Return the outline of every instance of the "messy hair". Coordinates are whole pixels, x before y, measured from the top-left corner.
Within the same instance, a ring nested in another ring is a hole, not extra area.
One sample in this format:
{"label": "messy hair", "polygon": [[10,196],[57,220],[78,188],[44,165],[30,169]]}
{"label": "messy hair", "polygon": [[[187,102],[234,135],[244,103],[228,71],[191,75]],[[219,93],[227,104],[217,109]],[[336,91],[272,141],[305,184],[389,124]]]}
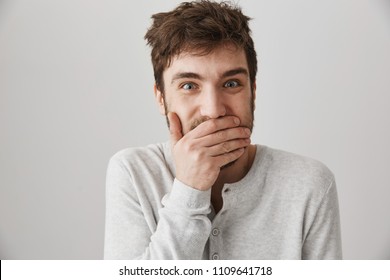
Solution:
{"label": "messy hair", "polygon": [[243,49],[245,53],[248,65],[250,81],[252,88],[255,81],[257,70],[257,62],[256,53],[248,24],[250,18],[244,15],[239,7],[227,2],[223,2],[219,3],[206,0],[201,1],[183,2],[173,10],[169,12],[159,13],[152,15],[153,22],[145,36],[148,45],[152,47],[151,56],[156,86],[161,92],[164,92],[163,73],[165,69],[169,66],[173,58],[184,51],[188,51],[195,52],[200,55],[207,54],[221,45],[229,43]]}

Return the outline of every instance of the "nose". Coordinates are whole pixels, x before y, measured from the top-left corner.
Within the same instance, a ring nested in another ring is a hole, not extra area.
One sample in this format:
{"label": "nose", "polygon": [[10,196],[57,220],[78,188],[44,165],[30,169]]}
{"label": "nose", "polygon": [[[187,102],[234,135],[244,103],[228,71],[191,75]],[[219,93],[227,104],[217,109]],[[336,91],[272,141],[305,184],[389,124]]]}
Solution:
{"label": "nose", "polygon": [[218,118],[226,115],[226,109],[225,105],[223,101],[222,93],[221,93],[214,89],[210,89],[202,93],[202,96],[200,109],[200,113],[202,117],[206,117],[212,119]]}

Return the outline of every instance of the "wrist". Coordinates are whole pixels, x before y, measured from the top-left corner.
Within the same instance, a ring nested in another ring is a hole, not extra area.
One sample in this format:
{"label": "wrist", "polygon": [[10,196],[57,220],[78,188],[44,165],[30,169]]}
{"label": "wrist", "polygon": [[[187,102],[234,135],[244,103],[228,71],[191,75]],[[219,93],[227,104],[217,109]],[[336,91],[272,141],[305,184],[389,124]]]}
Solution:
{"label": "wrist", "polygon": [[164,197],[163,202],[165,206],[173,205],[182,209],[184,208],[201,209],[205,211],[210,207],[211,192],[211,188],[204,191],[196,189],[186,184],[175,178],[171,191]]}

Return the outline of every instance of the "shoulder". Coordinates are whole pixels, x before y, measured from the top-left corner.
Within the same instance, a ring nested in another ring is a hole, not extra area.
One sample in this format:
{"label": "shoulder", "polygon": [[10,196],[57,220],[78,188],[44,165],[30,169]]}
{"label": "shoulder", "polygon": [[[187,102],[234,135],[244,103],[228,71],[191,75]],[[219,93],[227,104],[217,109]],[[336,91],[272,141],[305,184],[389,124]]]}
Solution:
{"label": "shoulder", "polygon": [[131,147],[123,149],[115,153],[110,159],[110,161],[121,162],[124,164],[135,161],[149,161],[152,159],[163,159],[165,156],[165,143],[160,143],[156,144],[152,144],[144,147]]}
{"label": "shoulder", "polygon": [[334,176],[330,169],[326,165],[320,161],[309,157],[285,151],[267,147],[266,152],[267,159],[275,172],[282,172],[284,176],[295,176],[300,175],[304,177],[309,175],[315,178],[327,180],[332,180]]}
{"label": "shoulder", "polygon": [[154,171],[166,167],[170,168],[171,164],[169,149],[168,143],[159,143],[157,144],[153,144],[143,147],[134,147],[123,149],[119,151],[112,156],[109,161],[109,166],[118,167],[128,170],[140,170],[145,171],[149,170],[153,172]]}
{"label": "shoulder", "polygon": [[265,150],[264,157],[267,167],[267,176],[279,181],[284,185],[297,190],[310,193],[314,192],[318,194],[320,197],[324,195],[334,183],[334,175],[330,169],[323,163],[315,159],[308,157],[272,148],[266,147]]}

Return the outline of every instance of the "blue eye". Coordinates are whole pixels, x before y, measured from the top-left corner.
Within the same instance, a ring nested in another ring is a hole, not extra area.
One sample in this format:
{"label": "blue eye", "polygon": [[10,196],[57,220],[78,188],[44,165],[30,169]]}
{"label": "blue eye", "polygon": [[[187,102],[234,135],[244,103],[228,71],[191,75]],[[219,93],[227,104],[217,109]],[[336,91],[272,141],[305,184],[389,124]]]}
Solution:
{"label": "blue eye", "polygon": [[182,88],[185,90],[191,90],[196,88],[196,86],[192,83],[186,83],[182,85]]}
{"label": "blue eye", "polygon": [[224,87],[233,88],[239,86],[239,83],[237,81],[231,80],[233,81],[229,81],[224,84]]}

